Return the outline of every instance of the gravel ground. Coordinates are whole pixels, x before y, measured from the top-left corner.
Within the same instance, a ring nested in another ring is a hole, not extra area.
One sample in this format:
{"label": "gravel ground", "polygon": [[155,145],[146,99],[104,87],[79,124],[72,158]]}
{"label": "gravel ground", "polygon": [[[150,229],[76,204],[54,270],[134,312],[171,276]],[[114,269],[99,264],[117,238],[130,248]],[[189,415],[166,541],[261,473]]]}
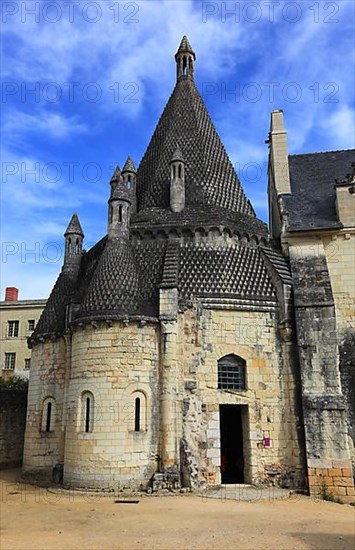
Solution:
{"label": "gravel ground", "polygon": [[206,549],[285,550],[300,549],[339,550],[355,550],[354,532],[355,522],[354,507],[316,500],[296,494],[279,500],[259,500],[252,502],[230,499],[212,499],[190,494],[179,494],[175,496],[138,496],[139,503],[115,503],[118,497],[70,492],[58,492],[16,482],[18,471],[0,471],[1,493],[1,531],[0,550],[20,549],[31,550],[52,550],[167,549]]}

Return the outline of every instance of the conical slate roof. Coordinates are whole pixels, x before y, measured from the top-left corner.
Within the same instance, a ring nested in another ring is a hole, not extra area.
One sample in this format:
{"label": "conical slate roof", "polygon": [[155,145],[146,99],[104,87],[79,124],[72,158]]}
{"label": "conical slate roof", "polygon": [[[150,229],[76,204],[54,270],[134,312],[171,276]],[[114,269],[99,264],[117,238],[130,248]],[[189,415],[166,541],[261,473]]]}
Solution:
{"label": "conical slate roof", "polygon": [[112,181],[116,180],[119,181],[121,175],[121,171],[119,165],[116,165],[116,167],[113,174],[111,178],[111,182]]}
{"label": "conical slate roof", "polygon": [[136,172],[136,169],[133,161],[131,157],[129,155],[128,157],[122,171],[122,173],[127,172]]}
{"label": "conical slate roof", "polygon": [[84,317],[88,314],[99,314],[106,315],[113,311],[120,314],[133,313],[138,311],[140,292],[139,278],[134,257],[129,243],[126,239],[122,238],[107,243],[99,262],[98,266],[92,279],[81,307],[80,316]]}
{"label": "conical slate roof", "polygon": [[74,213],[65,232],[65,236],[72,234],[80,235],[84,238],[84,234],[81,225],[79,221],[78,214]]}
{"label": "conical slate roof", "polygon": [[[267,228],[256,216],[246,196],[194,82],[193,67],[189,74],[178,74],[178,81],[159,121],[137,172],[137,210],[132,213],[126,234],[113,239],[104,238],[80,258],[80,269],[78,273],[63,269],[55,285],[34,335],[34,339],[63,333],[68,318],[73,324],[102,319],[129,318],[148,319],[159,319],[159,288],[178,288],[179,307],[190,307],[196,298],[235,300],[243,306],[251,300],[253,307],[276,308],[277,296],[274,280],[278,277],[290,283],[288,268],[279,252],[267,250]],[[185,185],[186,205],[182,212],[172,212],[170,205],[170,176],[172,160],[183,161],[185,166]],[[122,171],[117,167],[111,179],[111,200],[120,199],[131,201],[132,195],[123,181],[122,172],[135,172],[134,162],[129,156]],[[75,213],[65,234],[83,233],[78,218]],[[179,46],[179,52],[194,54],[185,36]],[[66,315],[70,306],[71,316]]]}
{"label": "conical slate roof", "polygon": [[179,54],[187,53],[191,53],[194,57],[194,59],[196,59],[196,55],[191,46],[186,35],[184,35],[181,41],[180,45],[176,54],[175,55],[175,60]]}
{"label": "conical slate roof", "polygon": [[177,147],[181,149],[185,164],[186,206],[198,205],[201,210],[207,205],[214,205],[252,216],[255,215],[246,197],[232,165],[193,80],[189,78],[183,78],[178,81],[161,117],[138,169],[137,177],[138,185],[138,210],[151,207],[169,208],[170,161]]}
{"label": "conical slate roof", "polygon": [[131,203],[131,197],[129,192],[125,184],[121,181],[119,181],[113,191],[110,197],[109,202],[117,199],[124,200]]}

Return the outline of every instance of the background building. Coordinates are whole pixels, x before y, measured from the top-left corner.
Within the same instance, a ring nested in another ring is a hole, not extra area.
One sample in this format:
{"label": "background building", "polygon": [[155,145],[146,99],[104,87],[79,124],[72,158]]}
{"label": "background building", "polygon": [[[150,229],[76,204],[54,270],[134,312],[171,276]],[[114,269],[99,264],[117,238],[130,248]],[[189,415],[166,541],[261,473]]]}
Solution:
{"label": "background building", "polygon": [[[269,204],[271,236],[289,259],[293,282],[295,318],[298,348],[302,403],[305,431],[305,440],[310,487],[315,491],[324,477],[330,487],[339,483],[342,469],[347,470],[346,461],[349,449],[355,466],[355,216],[355,150],[347,150],[294,155],[288,155],[283,111],[273,111],[271,115],[269,169]],[[345,485],[336,488],[339,495],[353,494]]]}
{"label": "background building", "polygon": [[28,347],[27,343],[27,339],[34,331],[41,314],[46,304],[46,299],[36,300],[18,300],[18,289],[13,287],[8,287],[5,291],[5,301],[0,301],[1,341],[1,358],[0,362],[1,376],[8,378],[15,375],[28,378],[31,360],[31,351]]}

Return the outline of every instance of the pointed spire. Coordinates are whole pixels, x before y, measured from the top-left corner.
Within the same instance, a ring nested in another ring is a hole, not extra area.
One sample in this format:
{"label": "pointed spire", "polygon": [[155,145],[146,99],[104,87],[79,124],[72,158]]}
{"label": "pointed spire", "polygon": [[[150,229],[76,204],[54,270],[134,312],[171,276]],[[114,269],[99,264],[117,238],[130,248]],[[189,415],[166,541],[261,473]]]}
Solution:
{"label": "pointed spire", "polygon": [[84,234],[77,214],[75,213],[74,213],[65,232],[64,236],[70,235],[72,234],[79,235],[83,237],[84,237]]}
{"label": "pointed spire", "polygon": [[121,172],[119,165],[116,165],[116,167],[113,174],[111,178],[111,182],[116,181],[118,182],[120,180]]}
{"label": "pointed spire", "polygon": [[196,56],[186,36],[183,37],[177,52],[175,55],[175,58],[177,66],[177,81],[188,78],[193,80],[194,72],[194,61],[196,60]]}
{"label": "pointed spire", "polygon": [[136,173],[136,169],[133,161],[130,155],[128,157],[122,171],[122,174],[126,172],[132,172]]}
{"label": "pointed spire", "polygon": [[193,55],[194,60],[196,60],[196,56],[190,44],[186,35],[184,35],[181,41],[180,45],[176,54],[175,55],[175,59],[177,62],[177,56],[178,58],[179,54],[184,54],[188,53]]}

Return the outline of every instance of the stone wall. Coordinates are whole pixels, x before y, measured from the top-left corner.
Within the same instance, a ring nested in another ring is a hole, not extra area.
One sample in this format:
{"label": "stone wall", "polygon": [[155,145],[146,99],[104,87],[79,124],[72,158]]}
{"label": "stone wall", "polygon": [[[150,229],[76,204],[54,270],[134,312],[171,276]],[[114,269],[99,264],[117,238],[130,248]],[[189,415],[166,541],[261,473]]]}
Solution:
{"label": "stone wall", "polygon": [[347,475],[351,467],[345,407],[340,378],[336,309],[334,304],[332,286],[326,256],[321,241],[315,236],[293,244],[289,247],[291,266],[294,282],[295,312],[302,384],[302,392],[309,484],[311,493],[318,493],[324,483],[334,493],[350,499],[354,497],[354,488],[352,478]]}
{"label": "stone wall", "polygon": [[[53,470],[57,463],[63,464],[64,449],[65,421],[63,414],[63,404],[65,392],[66,361],[67,347],[63,337],[55,341],[49,341],[35,344],[32,350],[32,362],[30,372],[27,415],[24,451],[23,470],[24,477],[52,479]],[[53,404],[51,413],[52,419],[50,431],[46,430],[47,399],[52,399]]]}
{"label": "stone wall", "polygon": [[[71,369],[66,400],[66,436],[64,466],[64,484],[70,486],[116,488],[145,488],[157,468],[159,454],[159,329],[156,323],[143,324],[138,322],[125,323],[116,321],[110,326],[105,322],[76,329],[72,337],[72,346]],[[87,433],[83,424],[83,407],[81,401],[88,391],[93,397],[93,427]],[[140,430],[135,430],[135,400],[138,396],[140,400]]]}
{"label": "stone wall", "polygon": [[22,461],[24,439],[27,399],[27,390],[19,390],[0,388],[0,469],[17,467],[21,465]]}
{"label": "stone wall", "polygon": [[335,235],[322,237],[334,296],[337,322],[337,332],[336,336],[339,349],[340,370],[342,389],[344,394],[347,413],[348,428],[350,439],[349,443],[351,450],[354,469],[355,469],[355,306],[355,271],[354,267],[355,257],[355,234],[353,230],[344,230]]}
{"label": "stone wall", "polygon": [[[185,478],[191,477],[191,485],[216,484],[221,483],[221,466],[219,407],[224,404],[243,405],[242,413],[245,483],[276,483],[286,486],[304,486],[301,414],[298,409],[297,396],[298,381],[296,372],[293,344],[282,342],[278,332],[278,319],[275,311],[241,311],[195,308],[184,312],[179,317],[179,338],[178,342],[180,371],[180,392],[183,396],[181,404],[182,412],[178,415],[182,437],[182,464]],[[227,354],[234,354],[246,360],[247,389],[242,391],[217,389],[217,361]]]}

